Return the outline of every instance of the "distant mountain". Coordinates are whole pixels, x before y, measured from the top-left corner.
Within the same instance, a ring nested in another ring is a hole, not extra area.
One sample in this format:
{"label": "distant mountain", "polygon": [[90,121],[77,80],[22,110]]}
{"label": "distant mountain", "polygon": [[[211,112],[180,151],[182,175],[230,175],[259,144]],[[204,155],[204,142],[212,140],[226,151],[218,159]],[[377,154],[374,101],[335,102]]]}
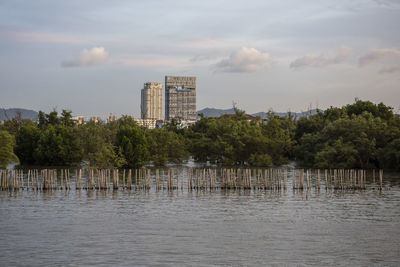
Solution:
{"label": "distant mountain", "polygon": [[38,112],[31,110],[19,108],[12,108],[6,109],[0,108],[0,121],[5,121],[9,119],[11,120],[12,119],[16,117],[17,117],[18,112],[21,112],[21,115],[22,119],[29,119],[35,121],[39,120],[38,119]]}
{"label": "distant mountain", "polygon": [[[205,117],[219,117],[225,114],[233,114],[235,113],[233,108],[229,109],[224,109],[208,108],[204,108],[204,109],[197,111],[197,113],[198,117],[201,112]],[[317,111],[316,109],[312,109],[312,110],[304,112],[300,112],[296,113],[297,112],[292,112],[292,115],[296,117],[298,119],[302,117],[311,116],[309,115],[314,115],[318,112]],[[249,114],[255,117],[260,117],[261,119],[265,119],[268,117],[266,112],[257,112],[259,113]],[[288,112],[275,112],[274,114],[281,117],[284,117],[288,115]]]}

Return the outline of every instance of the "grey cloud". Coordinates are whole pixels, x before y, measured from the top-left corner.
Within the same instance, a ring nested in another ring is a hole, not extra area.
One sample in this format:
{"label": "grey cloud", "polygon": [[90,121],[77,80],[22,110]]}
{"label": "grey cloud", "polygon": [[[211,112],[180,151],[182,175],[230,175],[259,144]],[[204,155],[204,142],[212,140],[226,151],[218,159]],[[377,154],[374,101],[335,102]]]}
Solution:
{"label": "grey cloud", "polygon": [[264,67],[268,69],[272,60],[270,55],[267,53],[263,53],[254,48],[243,47],[238,50],[234,52],[227,58],[222,60],[215,65],[218,71],[225,72],[232,72],[241,73],[252,72],[256,72],[260,70]]}
{"label": "grey cloud", "polygon": [[362,67],[366,66],[383,59],[391,57],[400,57],[400,50],[396,49],[388,48],[384,48],[382,49],[375,49],[370,51],[370,52],[363,56],[359,58],[359,66]]}
{"label": "grey cloud", "polygon": [[78,57],[72,60],[62,62],[61,65],[63,67],[81,67],[88,66],[99,65],[103,63],[107,60],[109,54],[105,51],[104,47],[95,47],[89,50],[85,48]]}
{"label": "grey cloud", "polygon": [[351,51],[351,47],[341,47],[337,52],[335,56],[331,57],[330,57],[323,55],[317,56],[311,55],[307,55],[300,58],[295,59],[290,65],[290,68],[295,69],[299,69],[307,67],[325,67],[330,65],[337,64],[344,62],[348,57]]}
{"label": "grey cloud", "polygon": [[383,74],[384,73],[395,73],[400,72],[400,66],[388,66],[381,68],[379,71],[379,73]]}
{"label": "grey cloud", "polygon": [[189,59],[189,62],[193,62],[191,63],[202,61],[211,60],[215,59],[215,56],[207,55],[197,55]]}
{"label": "grey cloud", "polygon": [[395,6],[400,4],[398,0],[374,0],[375,3],[381,6],[390,7]]}

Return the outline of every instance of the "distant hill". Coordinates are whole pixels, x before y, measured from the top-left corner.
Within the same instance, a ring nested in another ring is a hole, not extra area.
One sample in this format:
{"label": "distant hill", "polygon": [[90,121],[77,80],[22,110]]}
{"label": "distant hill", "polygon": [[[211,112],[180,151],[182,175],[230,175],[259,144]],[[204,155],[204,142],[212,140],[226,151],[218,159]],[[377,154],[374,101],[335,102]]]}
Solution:
{"label": "distant hill", "polygon": [[[205,117],[220,117],[221,115],[228,114],[233,114],[235,113],[233,108],[229,109],[224,109],[208,108],[204,108],[204,109],[197,111],[197,113],[198,117],[201,112]],[[299,113],[292,112],[292,115],[299,119],[299,118],[317,114],[317,109],[312,109],[312,110],[304,112],[297,112]],[[266,119],[267,117],[267,113],[265,112],[257,112],[259,113],[249,114],[256,117],[260,117],[262,119]],[[288,115],[288,112],[275,112],[274,114],[281,117],[284,117]]]}
{"label": "distant hill", "polygon": [[35,121],[39,120],[38,119],[38,112],[31,110],[19,108],[12,108],[6,109],[0,108],[0,121],[5,121],[9,119],[11,120],[12,119],[16,117],[18,112],[21,112],[21,115],[22,119],[29,119]]}

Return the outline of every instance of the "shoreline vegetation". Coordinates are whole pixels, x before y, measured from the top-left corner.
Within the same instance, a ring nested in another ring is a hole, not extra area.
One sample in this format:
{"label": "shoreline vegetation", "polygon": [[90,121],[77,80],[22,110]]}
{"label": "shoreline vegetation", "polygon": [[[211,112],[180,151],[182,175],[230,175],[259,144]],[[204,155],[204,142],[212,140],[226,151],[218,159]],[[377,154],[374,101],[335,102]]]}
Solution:
{"label": "shoreline vegetation", "polygon": [[269,111],[267,120],[249,120],[244,111],[235,108],[235,115],[224,115],[219,118],[205,118],[201,116],[197,122],[187,128],[181,128],[178,120],[172,120],[160,129],[143,129],[129,115],[112,122],[106,123],[92,121],[78,126],[72,119],[72,111],[62,110],[60,116],[55,109],[48,114],[40,111],[38,122],[16,118],[4,122],[0,127],[0,168],[6,168],[11,162],[18,162],[22,165],[61,166],[84,166],[95,169],[136,169],[151,163],[157,166],[164,166],[168,163],[182,163],[190,158],[197,162],[207,162],[221,166],[250,167],[278,167],[291,161],[308,168],[327,169],[383,169],[400,170],[400,116],[393,113],[393,109],[381,103],[377,104],[356,99],[354,103],[339,108],[331,107],[314,115],[298,119],[289,114],[282,118]]}

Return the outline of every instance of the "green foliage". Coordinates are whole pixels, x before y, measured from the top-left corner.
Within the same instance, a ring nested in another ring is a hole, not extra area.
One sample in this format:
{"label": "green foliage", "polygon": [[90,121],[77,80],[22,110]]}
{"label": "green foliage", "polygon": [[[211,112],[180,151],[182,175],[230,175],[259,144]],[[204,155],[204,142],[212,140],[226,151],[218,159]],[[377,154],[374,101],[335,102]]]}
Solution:
{"label": "green foliage", "polygon": [[13,150],[14,142],[14,137],[6,131],[4,130],[0,130],[0,168],[6,169],[9,164],[14,162],[18,162],[18,157],[14,154]]}
{"label": "green foliage", "polygon": [[295,132],[295,140],[297,141],[305,134],[315,133],[320,131],[324,128],[325,124],[324,118],[322,114],[320,113],[317,114],[313,116],[300,118],[297,123],[296,129]]}
{"label": "green foliage", "polygon": [[303,165],[308,166],[313,166],[315,163],[315,157],[316,153],[322,149],[323,145],[321,135],[318,133],[305,133],[300,139],[294,149],[294,153],[296,157],[297,160],[303,163]]}
{"label": "green foliage", "polygon": [[341,118],[344,118],[348,116],[348,115],[345,109],[335,107],[331,107],[328,109],[322,114],[325,120],[331,122],[337,120]]}
{"label": "green foliage", "polygon": [[144,130],[136,123],[132,117],[125,115],[117,120],[102,126],[103,137],[105,142],[114,147],[114,155],[112,160],[114,167],[139,167],[145,165],[149,159],[149,155],[147,141],[144,134]]}
{"label": "green foliage", "polygon": [[111,143],[110,139],[110,133],[109,129],[102,124],[91,121],[86,124],[79,126],[78,130],[84,153],[83,159],[87,162],[90,167],[106,168],[117,167],[121,167],[126,164],[126,161],[116,147]]}
{"label": "green foliage", "polygon": [[249,161],[250,165],[255,166],[268,166],[272,165],[272,159],[270,155],[266,154],[251,154]]}
{"label": "green foliage", "polygon": [[46,116],[46,115],[43,111],[39,111],[38,116],[38,127],[42,129],[47,123]]}
{"label": "green foliage", "polygon": [[68,127],[73,127],[75,123],[72,119],[72,111],[64,110],[62,110],[61,117],[58,116],[58,112],[54,109],[53,111],[48,114],[44,113],[43,111],[39,111],[38,118],[38,122],[39,120],[38,127],[43,130],[46,126],[51,125],[55,126],[60,125],[62,125]]}
{"label": "green foliage", "polygon": [[180,163],[186,158],[188,154],[185,147],[185,140],[183,136],[178,134],[174,131],[169,131],[166,127],[161,129],[154,129],[146,131],[146,136],[148,144],[150,154],[150,158],[155,165],[163,166],[169,162]]}
{"label": "green foliage", "polygon": [[47,125],[49,124],[55,126],[55,125],[59,125],[60,123],[60,119],[58,117],[58,112],[55,110],[54,110],[48,114],[45,115],[46,119],[45,120],[45,124]]}
{"label": "green foliage", "polygon": [[364,101],[357,99],[356,98],[356,102],[353,104],[348,105],[343,108],[347,112],[348,116],[356,115],[360,115],[364,113],[365,112],[372,114],[373,117],[378,117],[384,120],[388,121],[392,119],[393,117],[393,112],[391,107],[385,106],[382,102],[377,105],[369,101]]}
{"label": "green foliage", "polygon": [[316,154],[316,162],[315,167],[320,168],[352,168],[356,164],[357,158],[357,151],[351,143],[344,144],[342,138],[337,139],[332,145],[328,144],[329,143],[325,144],[324,148]]}
{"label": "green foliage", "polygon": [[189,129],[185,134],[189,144],[189,150],[195,160],[221,163],[227,165],[240,165],[245,164],[261,166],[270,166],[272,163],[278,165],[287,162],[287,158],[289,154],[292,142],[290,137],[294,129],[294,124],[292,119],[283,118],[272,116],[265,125],[260,119],[249,121],[247,117],[243,111],[236,110],[234,115],[226,115],[219,118],[202,118],[193,125]]}
{"label": "green foliage", "polygon": [[104,143],[103,145],[99,146],[99,149],[95,152],[88,155],[89,156],[91,165],[89,166],[100,168],[114,168],[112,167],[120,168],[126,165],[128,163],[127,162],[122,153],[122,149],[120,147],[116,153],[113,145],[109,143]]}
{"label": "green foliage", "polygon": [[81,140],[78,135],[77,130],[72,120],[71,112],[63,109],[61,118],[58,118],[58,114],[56,110],[51,111],[48,115],[41,111],[39,113],[39,123],[37,124],[33,122],[26,123],[22,120],[21,126],[16,133],[16,139],[15,152],[21,159],[21,164],[59,165],[73,165],[81,163],[83,155],[83,150],[81,146]]}
{"label": "green foliage", "polygon": [[36,123],[28,119],[22,119],[20,114],[19,112],[17,117],[10,120],[4,122],[0,127],[0,129],[2,129],[8,131],[11,135],[15,136],[18,135],[22,127],[27,126],[36,126]]}
{"label": "green foliage", "polygon": [[392,169],[400,170],[400,138],[397,138],[392,141],[379,151],[379,161],[381,165],[381,167],[385,168]]}
{"label": "green foliage", "polygon": [[123,166],[136,168],[142,166],[148,162],[149,156],[147,141],[144,134],[143,130],[135,123],[134,125],[123,124],[120,128],[117,133],[116,141],[116,145],[121,148],[122,153],[127,163]]}
{"label": "green foliage", "polygon": [[36,162],[34,153],[37,147],[38,143],[41,133],[37,126],[23,126],[20,130],[18,135],[16,137],[16,141],[15,152],[22,164],[35,164]]}
{"label": "green foliage", "polygon": [[115,167],[139,167],[151,161],[156,165],[162,166],[170,162],[180,163],[191,155],[195,161],[232,165],[270,166],[283,164],[293,159],[304,165],[322,168],[381,168],[400,169],[400,116],[393,113],[392,109],[382,103],[376,105],[368,101],[355,100],[355,103],[340,108],[332,107],[323,112],[319,111],[315,115],[297,120],[290,114],[284,118],[280,118],[270,111],[267,120],[255,119],[248,116],[243,110],[235,109],[235,114],[222,116],[218,118],[202,118],[188,128],[182,128],[179,120],[172,120],[164,128],[150,130],[139,127],[132,117],[126,116],[107,124],[91,122],[83,125],[76,125],[72,120],[72,111],[63,110],[60,117],[55,109],[48,114],[40,111],[38,123],[23,119],[19,116],[0,125],[3,143],[0,157],[2,166],[18,158],[9,149],[13,150],[23,164],[60,165],[86,164],[92,167],[108,168]]}
{"label": "green foliage", "polygon": [[61,124],[68,127],[72,127],[74,125],[74,121],[72,119],[72,111],[62,110],[60,121]]}
{"label": "green foliage", "polygon": [[41,132],[38,144],[34,152],[34,157],[37,163],[43,165],[72,165],[80,163],[82,159],[83,155],[83,150],[80,141],[77,134],[76,129],[60,125],[55,126],[49,125]]}
{"label": "green foliage", "polygon": [[354,104],[348,105],[342,108],[330,108],[323,113],[299,120],[296,131],[296,145],[294,150],[296,159],[302,161],[304,165],[327,168],[374,168],[382,166],[394,166],[393,162],[396,162],[396,157],[394,151],[396,146],[387,145],[395,139],[400,137],[400,128],[396,117],[393,113],[391,108],[386,106],[381,103],[376,105],[368,101],[357,100]]}
{"label": "green foliage", "polygon": [[[328,124],[322,132],[325,141],[332,143],[341,138],[343,142],[353,147],[357,151],[356,162],[351,165],[352,167],[366,168],[370,167],[370,161],[376,161],[376,138],[381,138],[382,131],[376,131],[379,129],[385,129],[385,124],[383,124],[379,118],[374,118],[369,114],[364,113],[363,115],[357,116],[352,115],[352,118],[340,119]],[[378,127],[374,127],[378,124]]]}
{"label": "green foliage", "polygon": [[267,147],[268,154],[271,155],[273,163],[276,165],[280,165],[286,163],[291,153],[293,144],[292,137],[295,131],[295,127],[294,122],[291,117],[285,118],[281,118],[277,116],[270,116],[266,124],[263,125],[263,135],[268,138]]}
{"label": "green foliage", "polygon": [[163,128],[167,129],[168,131],[177,133],[182,135],[184,133],[184,129],[182,127],[181,120],[177,118],[172,118],[171,121],[170,121],[163,126]]}

